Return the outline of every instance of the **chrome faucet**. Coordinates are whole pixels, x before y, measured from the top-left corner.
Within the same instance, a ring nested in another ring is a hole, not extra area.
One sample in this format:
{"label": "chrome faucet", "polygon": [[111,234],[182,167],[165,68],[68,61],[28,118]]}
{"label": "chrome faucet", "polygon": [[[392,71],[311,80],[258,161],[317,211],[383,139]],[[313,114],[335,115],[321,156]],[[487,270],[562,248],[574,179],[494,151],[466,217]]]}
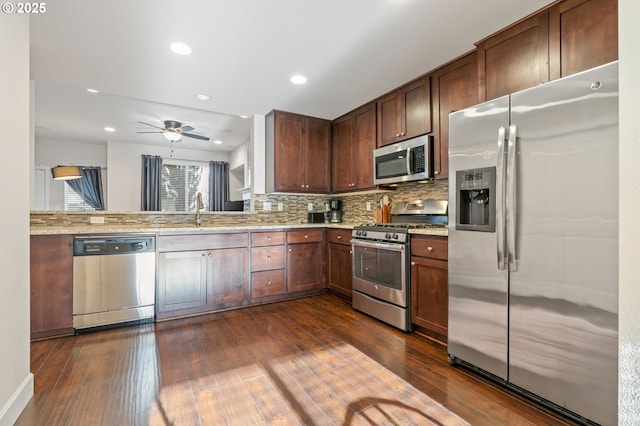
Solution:
{"label": "chrome faucet", "polygon": [[195,225],[197,226],[201,226],[202,222],[200,214],[200,209],[203,209],[204,207],[202,199],[202,194],[198,191],[196,198],[196,206],[195,221]]}

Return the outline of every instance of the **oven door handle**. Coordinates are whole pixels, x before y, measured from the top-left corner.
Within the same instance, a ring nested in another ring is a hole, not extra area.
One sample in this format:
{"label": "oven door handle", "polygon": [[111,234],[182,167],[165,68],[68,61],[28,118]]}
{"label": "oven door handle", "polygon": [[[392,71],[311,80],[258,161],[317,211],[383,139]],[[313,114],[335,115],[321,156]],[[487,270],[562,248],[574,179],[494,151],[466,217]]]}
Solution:
{"label": "oven door handle", "polygon": [[396,251],[405,251],[405,245],[401,244],[391,243],[376,242],[372,242],[361,240],[357,240],[353,239],[350,241],[353,247],[358,246],[362,247],[380,249],[384,249]]}

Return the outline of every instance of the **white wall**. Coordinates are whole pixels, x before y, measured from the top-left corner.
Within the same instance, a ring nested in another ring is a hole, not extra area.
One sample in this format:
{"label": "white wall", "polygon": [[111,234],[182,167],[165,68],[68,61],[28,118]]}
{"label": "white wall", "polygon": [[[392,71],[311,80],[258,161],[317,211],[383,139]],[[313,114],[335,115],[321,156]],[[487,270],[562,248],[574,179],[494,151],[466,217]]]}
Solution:
{"label": "white wall", "polygon": [[[69,141],[38,139],[35,143],[34,162],[36,166],[44,166],[48,169],[54,166],[61,165],[94,166],[102,168],[104,190],[108,191],[107,172],[107,144],[98,144],[84,143]],[[64,210],[64,181],[54,181],[49,172],[47,176],[49,184],[49,201],[48,210]]]}
{"label": "white wall", "polygon": [[0,69],[0,116],[4,124],[4,136],[0,140],[3,164],[0,168],[0,181],[11,184],[0,185],[0,200],[11,200],[11,206],[3,205],[0,223],[0,234],[4,243],[0,248],[0,340],[1,344],[0,355],[0,425],[12,425],[33,394],[33,377],[29,370],[30,366],[29,263],[29,234],[30,184],[32,167],[31,156],[32,144],[30,120],[29,24],[28,15],[7,14],[1,13],[0,18],[0,56],[3,60],[3,65]]}
{"label": "white wall", "polygon": [[229,154],[224,152],[204,151],[175,148],[171,154],[171,146],[168,142],[166,146],[157,146],[109,141],[107,145],[108,180],[107,185],[107,209],[113,211],[140,211],[141,177],[141,155],[159,155],[165,158],[171,156],[176,159],[202,161],[229,161]]}
{"label": "white wall", "polygon": [[636,0],[618,0],[619,10],[620,102],[620,203],[619,207],[620,221],[620,240],[619,245],[620,267],[619,292],[619,425],[640,425],[640,255],[640,217],[637,212],[640,205],[640,185],[638,185],[640,158],[640,36],[637,27],[640,17],[640,3]]}

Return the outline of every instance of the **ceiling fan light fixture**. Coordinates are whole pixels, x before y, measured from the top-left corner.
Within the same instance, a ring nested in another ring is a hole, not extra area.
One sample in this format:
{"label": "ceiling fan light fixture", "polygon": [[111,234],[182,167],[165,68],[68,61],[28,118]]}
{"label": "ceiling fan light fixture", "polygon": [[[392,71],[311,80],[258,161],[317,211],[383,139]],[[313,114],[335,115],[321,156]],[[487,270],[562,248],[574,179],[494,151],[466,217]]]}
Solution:
{"label": "ceiling fan light fixture", "polygon": [[82,178],[82,171],[80,167],[76,166],[56,166],[51,169],[53,180],[69,180],[78,179]]}
{"label": "ceiling fan light fixture", "polygon": [[164,136],[168,141],[175,142],[181,139],[182,135],[178,132],[172,131],[164,131],[163,134]]}

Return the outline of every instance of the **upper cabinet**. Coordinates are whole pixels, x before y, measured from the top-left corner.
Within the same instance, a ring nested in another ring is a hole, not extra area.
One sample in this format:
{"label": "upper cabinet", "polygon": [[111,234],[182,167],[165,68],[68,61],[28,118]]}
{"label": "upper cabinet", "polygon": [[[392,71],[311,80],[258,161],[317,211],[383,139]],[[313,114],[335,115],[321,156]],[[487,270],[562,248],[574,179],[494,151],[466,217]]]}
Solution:
{"label": "upper cabinet", "polygon": [[377,146],[382,146],[400,141],[431,132],[431,116],[430,81],[429,76],[425,76],[402,87],[378,99],[377,104]]}
{"label": "upper cabinet", "polygon": [[518,23],[476,44],[477,48],[478,78],[478,95],[479,101],[489,100],[544,83],[549,81],[549,68],[548,64],[549,50],[549,21],[548,12],[544,11]]}
{"label": "upper cabinet", "polygon": [[372,102],[350,113],[335,120],[332,124],[332,192],[343,192],[373,188],[373,151],[376,147],[376,104]]}
{"label": "upper cabinet", "polygon": [[476,53],[472,52],[436,70],[431,74],[434,147],[434,179],[448,179],[449,119],[449,113],[474,105],[478,103],[478,87],[476,57]]}
{"label": "upper cabinet", "polygon": [[328,193],[330,189],[330,175],[329,171],[331,122],[327,120],[279,111],[273,111],[266,116],[266,157],[267,163],[266,186],[267,192],[318,193]]}
{"label": "upper cabinet", "polygon": [[567,0],[549,8],[549,39],[550,53],[549,58],[550,76],[552,80],[580,72],[618,59],[618,0]]}

